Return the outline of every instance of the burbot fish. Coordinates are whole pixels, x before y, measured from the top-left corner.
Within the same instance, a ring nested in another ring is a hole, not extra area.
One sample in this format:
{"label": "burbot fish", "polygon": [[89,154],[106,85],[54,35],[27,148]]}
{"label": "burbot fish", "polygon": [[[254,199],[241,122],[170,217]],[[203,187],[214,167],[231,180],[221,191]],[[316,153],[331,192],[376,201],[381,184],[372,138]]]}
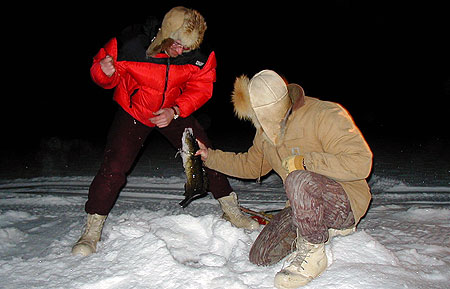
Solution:
{"label": "burbot fish", "polygon": [[195,199],[203,196],[207,194],[207,187],[208,185],[206,172],[203,167],[202,161],[200,156],[195,156],[195,154],[199,149],[198,144],[193,134],[192,128],[185,128],[182,138],[182,147],[180,152],[182,157],[184,170],[186,175],[185,191],[184,195],[185,199],[179,203],[183,208],[187,207],[190,202]]}

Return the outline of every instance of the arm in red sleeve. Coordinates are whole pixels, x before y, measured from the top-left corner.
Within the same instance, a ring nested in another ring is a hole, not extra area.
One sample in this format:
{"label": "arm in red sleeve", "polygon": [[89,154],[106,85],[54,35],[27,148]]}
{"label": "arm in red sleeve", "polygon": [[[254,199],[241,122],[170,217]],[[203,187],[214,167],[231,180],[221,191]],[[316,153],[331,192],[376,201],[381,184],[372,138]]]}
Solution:
{"label": "arm in red sleeve", "polygon": [[106,89],[111,89],[115,87],[119,83],[120,73],[118,72],[116,66],[116,72],[110,77],[104,74],[102,70],[100,65],[100,61],[104,58],[109,55],[113,58],[114,62],[118,61],[117,60],[117,39],[113,38],[102,48],[100,50],[94,58],[90,71],[91,76],[94,82],[100,86]]}

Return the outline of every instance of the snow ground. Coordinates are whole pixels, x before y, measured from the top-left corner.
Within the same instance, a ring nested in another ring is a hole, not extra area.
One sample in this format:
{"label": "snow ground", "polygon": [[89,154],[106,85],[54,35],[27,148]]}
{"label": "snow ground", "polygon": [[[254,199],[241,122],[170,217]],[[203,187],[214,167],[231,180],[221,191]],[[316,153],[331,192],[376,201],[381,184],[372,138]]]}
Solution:
{"label": "snow ground", "polygon": [[[273,288],[273,276],[285,265],[283,261],[270,267],[259,267],[248,262],[249,249],[259,233],[235,228],[221,218],[221,212],[217,202],[210,197],[195,201],[184,210],[179,207],[184,180],[180,161],[173,161],[174,151],[144,152],[106,223],[97,254],[87,257],[71,257],[70,248],[79,237],[85,218],[83,207],[88,186],[99,163],[98,151],[74,149],[72,142],[72,149],[53,151],[44,149],[29,157],[16,158],[11,155],[2,164],[0,172],[0,281],[0,288],[234,288]],[[370,179],[374,199],[367,215],[361,222],[356,233],[350,236],[334,238],[326,248],[329,259],[328,270],[304,288],[450,288],[450,184],[448,154],[420,154],[418,149],[408,151],[395,144],[382,147],[373,147],[375,154],[374,171]],[[280,179],[272,174],[260,184],[231,179],[233,188],[238,192],[242,204],[257,210],[278,209],[283,207],[285,199]],[[401,157],[391,157],[399,155],[397,149],[401,149]]]}
{"label": "snow ground", "polygon": [[[248,262],[249,250],[258,233],[235,228],[221,218],[218,203],[209,197],[194,202],[183,211],[177,204],[182,198],[168,199],[121,197],[107,220],[97,254],[87,257],[75,257],[70,254],[71,247],[79,235],[84,221],[83,204],[86,196],[71,195],[13,193],[2,193],[0,201],[0,288],[224,288],[273,288],[273,276],[284,266],[283,262],[267,267],[259,267]],[[450,281],[450,211],[448,206],[420,204],[382,205],[373,206],[354,234],[346,237],[337,237],[326,247],[330,262],[328,271],[304,288],[447,288]],[[267,203],[248,203],[254,208],[264,208]],[[271,208],[282,208],[282,202],[273,202]]]}

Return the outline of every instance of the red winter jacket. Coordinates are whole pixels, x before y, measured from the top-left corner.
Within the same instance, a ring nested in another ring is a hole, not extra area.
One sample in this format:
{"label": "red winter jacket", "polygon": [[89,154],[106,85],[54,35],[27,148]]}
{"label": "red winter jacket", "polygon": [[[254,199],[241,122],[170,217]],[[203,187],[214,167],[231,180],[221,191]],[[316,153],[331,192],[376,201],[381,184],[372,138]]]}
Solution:
{"label": "red winter jacket", "polygon": [[[136,119],[147,126],[155,127],[148,119],[155,116],[152,114],[162,108],[167,108],[177,105],[180,109],[180,117],[187,117],[204,104],[211,98],[213,90],[213,83],[216,79],[216,60],[214,51],[207,57],[198,50],[191,51],[174,58],[170,58],[165,54],[161,53],[153,57],[147,57],[145,53],[149,42],[145,39],[137,37],[126,42],[118,48],[118,41],[115,37],[103,47],[94,58],[93,64],[90,71],[92,79],[100,86],[106,89],[115,88],[114,99],[123,109]],[[101,69],[99,62],[109,54],[113,59],[116,71],[111,77],[106,76]]]}

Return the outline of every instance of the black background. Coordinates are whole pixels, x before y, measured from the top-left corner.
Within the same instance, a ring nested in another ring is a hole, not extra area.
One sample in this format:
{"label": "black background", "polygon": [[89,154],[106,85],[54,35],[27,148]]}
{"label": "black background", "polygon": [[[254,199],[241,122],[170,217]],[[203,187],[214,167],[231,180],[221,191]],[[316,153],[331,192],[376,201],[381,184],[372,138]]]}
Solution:
{"label": "black background", "polygon": [[128,25],[143,22],[148,14],[162,17],[170,8],[179,5],[197,9],[206,19],[208,26],[204,41],[215,50],[218,63],[214,97],[196,114],[208,127],[208,134],[226,133],[249,129],[249,125],[239,121],[234,117],[230,97],[235,77],[243,74],[252,75],[263,69],[272,69],[285,76],[289,81],[302,85],[307,95],[340,103],[349,111],[365,136],[371,139],[389,137],[402,138],[408,141],[433,138],[448,139],[448,101],[450,94],[449,23],[444,8],[427,1],[415,4],[395,1],[289,1],[243,2],[216,1],[209,3],[190,1],[147,2],[136,4],[132,2],[89,5],[41,5],[13,8],[11,20],[4,24],[3,60],[6,64],[3,88],[1,124],[3,137],[2,146],[8,148],[31,147],[46,137],[72,138],[103,142],[116,107],[112,100],[112,91],[99,88],[91,80],[89,70],[93,57],[104,44]]}

